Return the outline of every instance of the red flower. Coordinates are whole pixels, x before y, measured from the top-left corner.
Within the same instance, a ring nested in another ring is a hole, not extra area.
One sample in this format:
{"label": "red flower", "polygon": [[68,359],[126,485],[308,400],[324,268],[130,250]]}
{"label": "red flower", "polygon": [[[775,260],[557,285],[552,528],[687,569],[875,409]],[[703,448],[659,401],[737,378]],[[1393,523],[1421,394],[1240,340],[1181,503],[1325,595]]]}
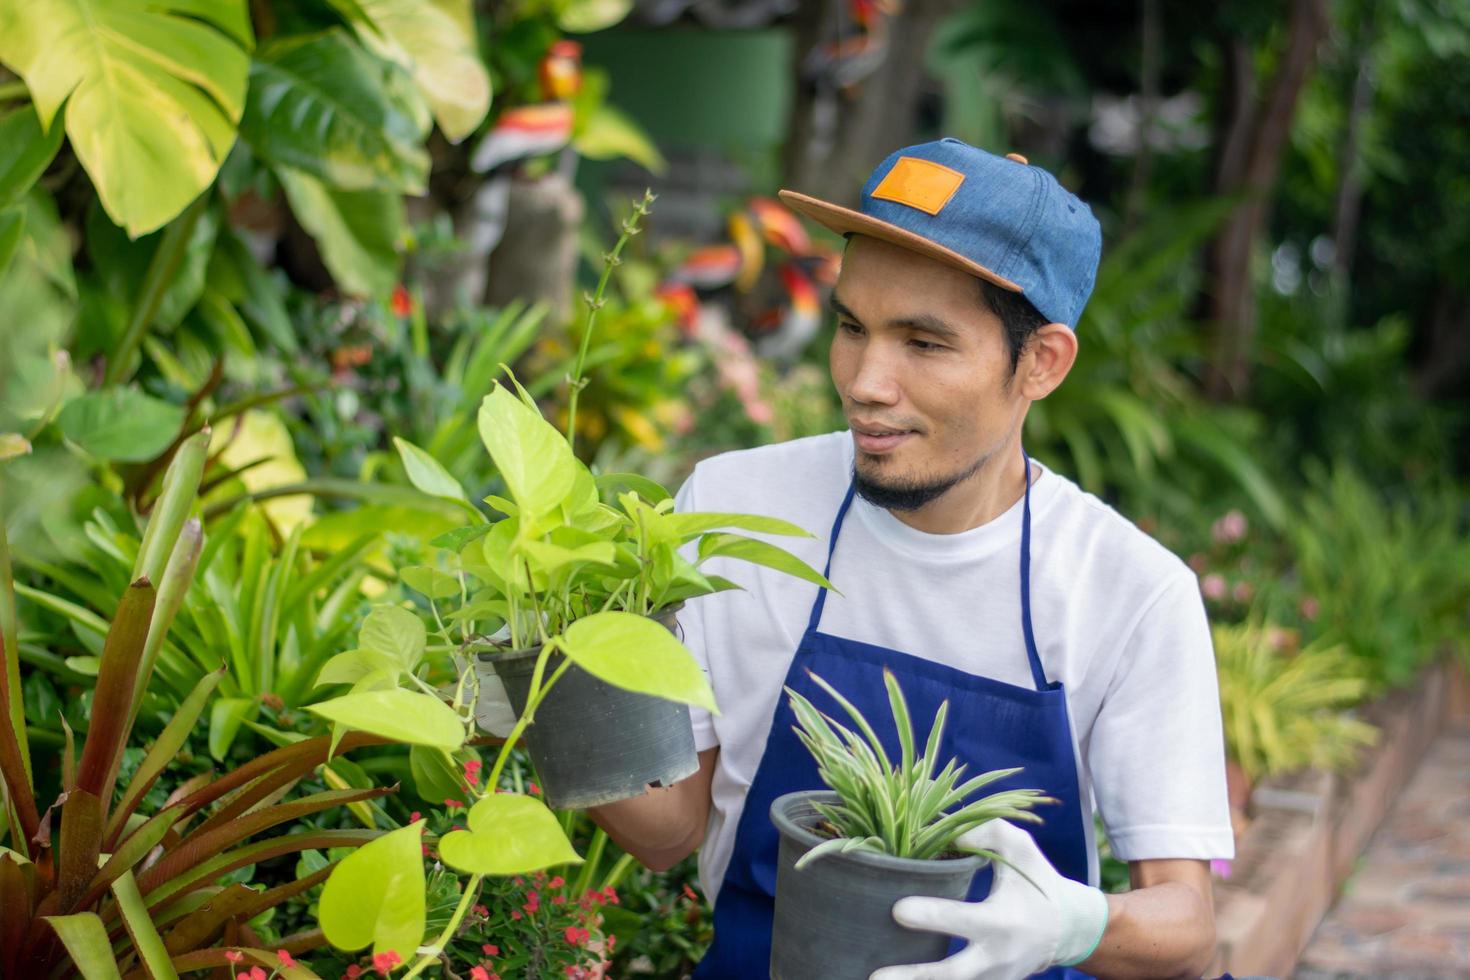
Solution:
{"label": "red flower", "polygon": [[472,911],[477,915],[483,918],[489,918],[489,909],[484,905],[476,905],[472,907]]}
{"label": "red flower", "polygon": [[267,980],[267,975],[263,968],[259,966],[252,966],[248,975],[248,980]]}
{"label": "red flower", "polygon": [[279,949],[276,953],[278,959],[282,967],[288,968],[297,965],[291,954],[286,949]]}
{"label": "red flower", "polygon": [[517,910],[512,910],[510,916],[512,920],[518,920],[522,918],[522,913]]}
{"label": "red flower", "polygon": [[607,953],[611,954],[614,949],[616,941],[616,936],[613,934],[608,934],[606,938],[605,948]]}
{"label": "red flower", "polygon": [[416,822],[421,819],[422,814],[418,811],[412,811],[409,816],[410,823]]}
{"label": "red flower", "polygon": [[535,914],[538,910],[540,906],[540,900],[539,893],[533,889],[527,892],[527,900],[522,907],[528,914]]}
{"label": "red flower", "polygon": [[527,785],[529,793],[534,796],[538,796],[541,795],[541,788],[534,782],[529,782]]}
{"label": "red flower", "polygon": [[362,974],[362,968],[356,964],[352,964],[348,966],[344,975],[347,980],[355,980]]}
{"label": "red flower", "polygon": [[548,883],[548,887],[555,889],[564,887],[565,881],[562,876],[559,875],[552,878]]}
{"label": "red flower", "polygon": [[478,784],[480,776],[479,775],[483,765],[478,759],[469,759],[464,762],[463,767],[465,778],[468,783],[473,786]]}
{"label": "red flower", "polygon": [[401,958],[397,952],[391,950],[373,955],[373,967],[378,974],[386,976],[396,967],[402,964]]}
{"label": "red flower", "polygon": [[499,947],[494,944],[487,943],[482,945],[482,952],[488,956],[498,956],[500,953]]}
{"label": "red flower", "polygon": [[464,807],[464,803],[460,800],[447,798],[444,802],[444,806],[449,809],[460,809]]}
{"label": "red flower", "polygon": [[686,882],[682,888],[682,892],[685,898],[692,902],[698,902],[698,896]]}
{"label": "red flower", "polygon": [[575,926],[567,926],[564,931],[564,936],[567,943],[573,946],[583,946],[589,941],[590,937],[589,930],[583,927]]}
{"label": "red flower", "polygon": [[242,962],[244,958],[243,953],[237,950],[227,950],[224,955],[228,962],[234,963],[238,963]]}
{"label": "red flower", "polygon": [[620,904],[618,896],[613,886],[609,885],[603,890],[602,895],[604,901],[616,905]]}
{"label": "red flower", "polygon": [[473,966],[470,971],[471,980],[489,980],[489,974],[483,966]]}
{"label": "red flower", "polygon": [[390,301],[390,309],[395,316],[406,317],[411,314],[413,307],[412,297],[404,285],[398,284],[393,289]]}

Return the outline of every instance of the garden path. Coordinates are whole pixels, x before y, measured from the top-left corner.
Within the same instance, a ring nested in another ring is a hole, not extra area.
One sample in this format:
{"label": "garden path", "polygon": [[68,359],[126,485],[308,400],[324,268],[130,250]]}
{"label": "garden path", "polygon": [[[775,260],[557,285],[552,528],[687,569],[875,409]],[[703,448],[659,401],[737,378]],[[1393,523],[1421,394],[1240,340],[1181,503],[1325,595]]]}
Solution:
{"label": "garden path", "polygon": [[1470,722],[1462,719],[1441,731],[1407,788],[1373,838],[1358,870],[1349,878],[1341,898],[1316,931],[1295,974],[1296,980],[1344,980],[1369,977],[1402,980],[1470,980]]}

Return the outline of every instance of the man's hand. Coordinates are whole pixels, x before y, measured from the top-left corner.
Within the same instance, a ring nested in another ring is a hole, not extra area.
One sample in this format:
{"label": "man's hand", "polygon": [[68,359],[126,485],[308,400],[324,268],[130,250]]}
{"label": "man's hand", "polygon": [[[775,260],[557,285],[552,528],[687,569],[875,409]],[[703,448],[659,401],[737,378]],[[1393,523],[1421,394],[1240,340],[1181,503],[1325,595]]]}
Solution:
{"label": "man's hand", "polygon": [[874,972],[869,980],[1009,980],[1030,975],[1057,965],[1075,965],[1092,954],[1107,927],[1109,906],[1105,895],[1099,890],[1066,878],[1056,871],[1027,832],[1005,821],[994,820],[962,836],[957,842],[959,849],[992,851],[1005,860],[995,863],[994,883],[986,900],[976,903],[925,897],[905,898],[894,904],[893,918],[905,927],[960,936],[970,944],[955,955],[936,963],[889,967]]}

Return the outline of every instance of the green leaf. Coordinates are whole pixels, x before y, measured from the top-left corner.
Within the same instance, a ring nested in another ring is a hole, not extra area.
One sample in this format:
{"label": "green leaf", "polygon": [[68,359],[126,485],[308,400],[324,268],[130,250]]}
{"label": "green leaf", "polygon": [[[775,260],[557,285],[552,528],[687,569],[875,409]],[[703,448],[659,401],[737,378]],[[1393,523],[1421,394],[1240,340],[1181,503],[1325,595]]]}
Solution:
{"label": "green leaf", "polygon": [[359,692],[305,707],[307,711],[350,728],[382,736],[405,744],[457,749],[465,742],[465,726],[455,711],[436,697],[416,691],[395,689]]}
{"label": "green leaf", "polygon": [[426,630],[421,618],[407,610],[393,605],[379,605],[374,607],[364,621],[359,634],[359,647],[390,655],[407,671],[412,671],[423,657],[426,644]]}
{"label": "green leaf", "polygon": [[433,457],[423,450],[404,439],[394,436],[393,442],[398,451],[408,477],[413,486],[429,495],[469,502],[468,496],[459,482]]}
{"label": "green leaf", "polygon": [[65,102],[65,127],[74,151],[90,177],[109,216],[136,238],[171,220],[213,182],[234,141],[245,98],[252,35],[245,0],[36,0],[0,5],[0,59],[27,82],[42,126],[48,130]]}
{"label": "green leaf", "polygon": [[589,33],[606,29],[617,24],[625,18],[633,7],[633,0],[570,0],[561,7],[557,17],[557,23],[562,30],[572,33]]}
{"label": "green leaf", "polygon": [[398,270],[398,247],[403,235],[404,222],[402,199],[398,194],[374,190],[350,191],[330,188],[307,173],[280,165],[275,170],[296,218],[316,241],[327,269],[340,289],[353,295],[370,296],[386,295],[395,283]]}
{"label": "green leaf", "polygon": [[614,107],[604,104],[594,109],[574,135],[572,143],[577,152],[591,159],[610,159],[624,156],[657,175],[667,171],[667,162],[647,134],[629,117]]}
{"label": "green leaf", "polygon": [[495,875],[523,874],[562,864],[581,862],[556,817],[540,800],[522,794],[494,793],[480,800],[468,811],[468,830],[452,831],[441,839],[438,852],[445,864],[465,873]]}
{"label": "green leaf", "polygon": [[254,698],[246,697],[229,697],[216,700],[211,706],[208,746],[211,756],[220,762],[224,760],[243,722],[249,717],[254,715],[258,709]]}
{"label": "green leaf", "polygon": [[490,531],[492,524],[486,523],[459,528],[449,531],[434,538],[428,543],[432,546],[458,552],[471,542],[483,536]]}
{"label": "green leaf", "polygon": [[411,588],[432,599],[438,599],[456,596],[460,593],[460,585],[457,575],[445,569],[427,565],[415,565],[398,569],[400,579]]}
{"label": "green leaf", "polygon": [[[59,148],[64,131],[62,126],[51,126],[49,133],[43,130],[33,106],[28,104],[0,117],[0,212],[22,201],[31,187],[46,169]],[[0,271],[5,266],[0,261]]]}
{"label": "green leaf", "polygon": [[704,533],[724,528],[733,528],[760,533],[787,536],[810,538],[815,536],[795,524],[776,518],[758,515],[706,512],[664,514],[655,524],[659,530],[674,535],[679,541],[686,541]]}
{"label": "green leaf", "polygon": [[69,915],[44,917],[45,921],[52,926],[84,980],[121,980],[105,926],[96,914],[88,912]]}
{"label": "green leaf", "polygon": [[651,504],[656,504],[665,499],[670,499],[671,495],[664,487],[655,481],[635,473],[618,472],[604,474],[596,477],[595,482],[599,492],[605,495],[610,491],[620,488],[632,490]]}
{"label": "green leaf", "polygon": [[11,261],[21,245],[25,230],[25,211],[21,208],[12,208],[0,211],[0,277],[3,277]]}
{"label": "green leaf", "polygon": [[112,888],[122,914],[123,921],[149,977],[153,980],[179,980],[173,967],[170,955],[154,925],[149,912],[139,892],[138,885],[132,871],[128,870],[112,883]]}
{"label": "green leaf", "polygon": [[354,851],[340,862],[324,884],[319,903],[318,922],[331,945],[350,952],[372,944],[374,956],[392,950],[407,964],[423,939],[426,926],[426,910],[424,864],[421,848],[424,820],[384,835]]}
{"label": "green leaf", "polygon": [[112,388],[86,393],[68,402],[58,416],[57,423],[64,435],[87,452],[102,459],[125,462],[143,462],[157,457],[174,441],[186,419],[184,409],[132,388]]}
{"label": "green leaf", "polygon": [[564,437],[536,411],[528,407],[505,387],[498,385],[483,401],[478,414],[478,428],[482,440],[517,504],[531,516],[545,514],[558,507],[574,487],[576,472],[575,459]]}
{"label": "green leaf", "polygon": [[479,126],[491,104],[491,80],[479,56],[471,0],[351,0],[369,23],[369,29],[358,28],[362,43],[408,70],[445,136],[452,142],[458,142]]}
{"label": "green leaf", "polygon": [[668,630],[652,619],[625,612],[600,612],[580,619],[553,641],[562,652],[584,669],[610,684],[625,689],[702,707],[714,713],[719,713],[708,680],[692,654]]}
{"label": "green leaf", "polygon": [[459,770],[450,754],[442,749],[414,745],[409,748],[409,765],[415,791],[423,801],[434,806],[441,806],[446,799],[464,799],[464,789],[459,776]]}
{"label": "green leaf", "polygon": [[733,534],[713,533],[701,537],[699,547],[699,562],[716,557],[727,557],[762,565],[818,585],[836,591],[828,580],[808,564],[785,550],[763,541]]}
{"label": "green leaf", "polygon": [[369,55],[346,32],[335,29],[315,35],[286,37],[262,48],[250,68],[250,96],[241,125],[241,134],[264,161],[308,174],[339,190],[373,190],[423,194],[429,163],[412,107],[404,104],[395,92],[390,75],[400,70]]}
{"label": "green leaf", "polygon": [[316,686],[341,683],[354,684],[370,675],[379,674],[395,677],[402,668],[398,661],[390,655],[373,650],[355,649],[334,655],[322,667],[315,681]]}

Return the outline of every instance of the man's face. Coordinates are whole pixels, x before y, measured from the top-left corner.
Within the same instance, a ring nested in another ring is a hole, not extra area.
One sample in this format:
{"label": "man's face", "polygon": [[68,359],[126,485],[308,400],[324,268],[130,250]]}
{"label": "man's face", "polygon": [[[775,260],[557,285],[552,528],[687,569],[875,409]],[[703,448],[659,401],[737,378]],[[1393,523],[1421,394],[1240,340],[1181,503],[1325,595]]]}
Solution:
{"label": "man's face", "polygon": [[830,369],[854,438],[857,490],[868,500],[894,510],[915,510],[980,472],[1005,444],[1023,417],[1027,401],[1009,383],[1012,372],[1001,320],[984,305],[977,279],[961,271],[883,241],[860,235],[851,239],[832,298],[839,322],[830,353]]}

